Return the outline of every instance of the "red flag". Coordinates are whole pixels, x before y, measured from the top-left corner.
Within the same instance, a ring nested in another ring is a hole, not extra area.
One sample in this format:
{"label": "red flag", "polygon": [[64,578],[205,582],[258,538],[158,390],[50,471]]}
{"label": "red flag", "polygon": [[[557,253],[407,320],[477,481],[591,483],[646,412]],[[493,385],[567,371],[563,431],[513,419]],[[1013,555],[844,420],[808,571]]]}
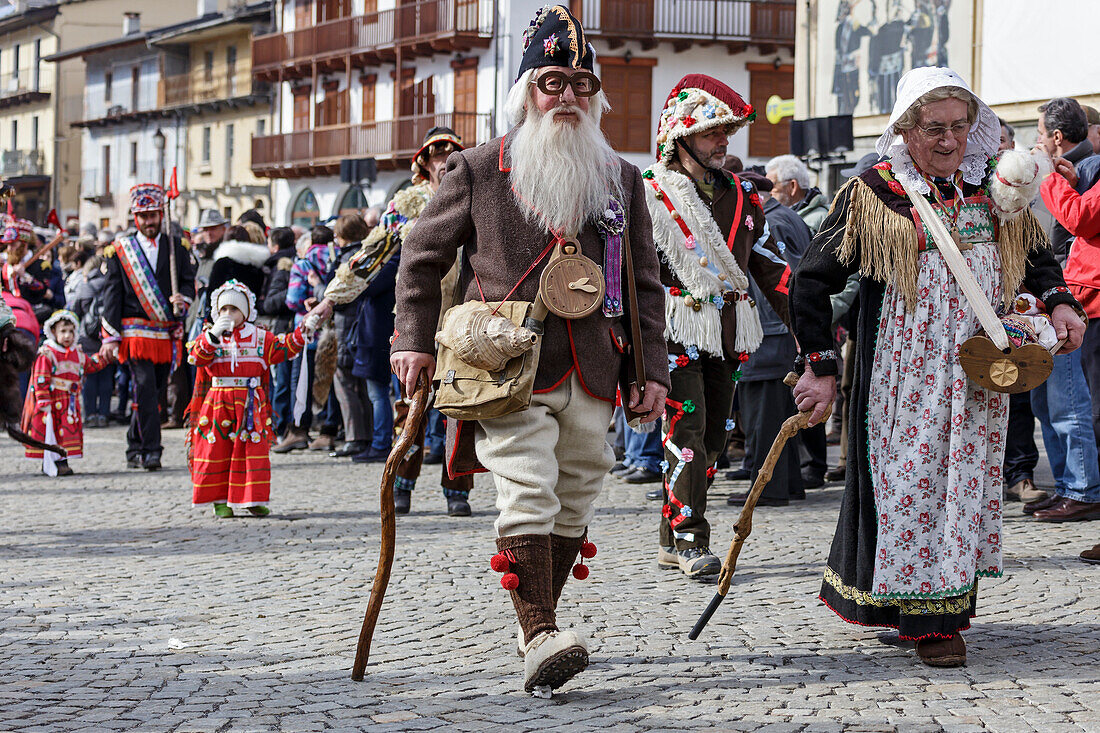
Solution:
{"label": "red flag", "polygon": [[48,214],[46,220],[46,224],[52,224],[59,229],[61,228],[61,223],[57,214],[56,209],[51,209]]}
{"label": "red flag", "polygon": [[177,182],[177,171],[176,167],[173,167],[168,188],[166,194],[167,198],[170,200],[177,198],[180,194]]}

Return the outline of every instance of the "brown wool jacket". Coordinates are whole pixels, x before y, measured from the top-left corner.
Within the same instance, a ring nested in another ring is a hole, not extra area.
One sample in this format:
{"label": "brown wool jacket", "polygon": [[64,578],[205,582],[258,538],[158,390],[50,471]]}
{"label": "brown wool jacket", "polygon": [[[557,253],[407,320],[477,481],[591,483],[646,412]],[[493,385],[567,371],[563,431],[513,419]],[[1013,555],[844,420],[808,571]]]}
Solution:
{"label": "brown wool jacket", "polygon": [[[477,273],[486,301],[503,300],[552,238],[526,220],[510,187],[509,136],[451,155],[440,188],[403,244],[397,284],[396,331],[391,350],[435,353],[434,334],[442,304],[440,282],[455,261],[459,247],[465,247],[466,260],[459,287],[463,302],[481,298],[471,270]],[[625,302],[623,318],[608,318],[599,310],[584,319],[567,321],[548,314],[534,388],[536,392],[552,390],[576,369],[586,390],[597,398],[614,402],[623,358],[630,358],[629,308]],[[628,233],[633,254],[647,379],[669,386],[668,364],[664,339],[664,292],[659,281],[657,257],[640,172],[635,166],[621,160],[622,181]],[[594,225],[587,223],[578,237],[583,254],[604,266],[604,239]],[[522,282],[511,299],[534,301],[546,258]],[[627,293],[624,255],[623,276],[624,301]]]}
{"label": "brown wool jacket", "polygon": [[[762,207],[749,202],[750,193],[734,189],[734,183],[728,187],[716,184],[713,202],[696,186],[696,191],[703,203],[708,206],[722,234],[727,240],[733,224],[739,196],[744,196],[740,213],[741,225],[734,239],[733,254],[738,266],[756,282],[772,307],[786,325],[790,324],[788,304],[788,281],[792,275],[771,234],[764,238],[766,222]],[[736,309],[731,305],[722,309],[722,340],[727,359],[736,359],[738,353],[734,348],[736,332]],[[667,287],[685,287],[666,264],[661,262],[661,281]],[[685,346],[670,341],[668,347],[669,353],[682,354]],[[674,163],[669,168],[690,177],[686,170]],[[752,217],[752,228],[745,226],[747,215]]]}

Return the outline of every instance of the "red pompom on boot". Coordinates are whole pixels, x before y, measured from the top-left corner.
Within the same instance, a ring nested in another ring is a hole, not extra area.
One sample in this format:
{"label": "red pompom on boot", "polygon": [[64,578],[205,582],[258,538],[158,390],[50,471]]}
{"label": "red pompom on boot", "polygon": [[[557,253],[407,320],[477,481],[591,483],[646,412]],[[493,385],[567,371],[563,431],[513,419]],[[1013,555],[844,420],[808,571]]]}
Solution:
{"label": "red pompom on boot", "polygon": [[511,591],[516,590],[519,586],[519,578],[516,573],[508,572],[503,575],[500,582],[502,587],[506,590]]}
{"label": "red pompom on boot", "polygon": [[511,572],[512,566],[515,562],[515,558],[510,551],[499,552],[490,559],[490,566],[492,570],[499,573],[503,573],[500,583],[503,588],[510,591],[515,590],[519,585],[519,577],[515,572]]}
{"label": "red pompom on boot", "polygon": [[572,576],[578,580],[584,580],[588,578],[589,574],[589,568],[584,563],[584,559],[590,559],[596,556],[597,552],[597,548],[595,544],[585,540],[581,545],[579,552],[581,559],[572,569]]}
{"label": "red pompom on boot", "polygon": [[500,573],[504,573],[508,571],[510,567],[509,559],[502,553],[498,553],[491,558],[490,562],[490,566],[493,571]]}

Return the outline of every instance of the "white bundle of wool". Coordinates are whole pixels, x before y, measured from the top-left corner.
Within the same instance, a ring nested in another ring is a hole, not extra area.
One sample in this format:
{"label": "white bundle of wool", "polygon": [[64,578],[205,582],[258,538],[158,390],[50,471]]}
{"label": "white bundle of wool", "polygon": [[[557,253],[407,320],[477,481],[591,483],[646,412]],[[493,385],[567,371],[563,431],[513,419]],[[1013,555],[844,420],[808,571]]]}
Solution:
{"label": "white bundle of wool", "polygon": [[1054,170],[1049,156],[1042,152],[1031,152],[1016,150],[1009,150],[1001,153],[989,185],[989,189],[997,216],[1004,221],[1010,221],[1018,216],[1038,194],[1040,183]]}

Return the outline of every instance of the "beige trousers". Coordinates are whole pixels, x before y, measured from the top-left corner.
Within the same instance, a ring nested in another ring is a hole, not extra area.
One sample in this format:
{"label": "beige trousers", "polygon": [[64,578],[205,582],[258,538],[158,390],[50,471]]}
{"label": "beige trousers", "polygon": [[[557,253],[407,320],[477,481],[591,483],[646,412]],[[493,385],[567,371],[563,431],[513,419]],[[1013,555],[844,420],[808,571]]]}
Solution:
{"label": "beige trousers", "polygon": [[529,410],[480,422],[475,434],[475,449],[478,460],[493,475],[497,490],[497,532],[500,537],[524,534],[555,534],[566,537],[581,537],[594,515],[594,502],[602,488],[604,477],[614,462],[613,451],[605,440],[613,409],[613,404],[594,398],[585,392],[575,372],[552,392],[533,395]]}

